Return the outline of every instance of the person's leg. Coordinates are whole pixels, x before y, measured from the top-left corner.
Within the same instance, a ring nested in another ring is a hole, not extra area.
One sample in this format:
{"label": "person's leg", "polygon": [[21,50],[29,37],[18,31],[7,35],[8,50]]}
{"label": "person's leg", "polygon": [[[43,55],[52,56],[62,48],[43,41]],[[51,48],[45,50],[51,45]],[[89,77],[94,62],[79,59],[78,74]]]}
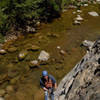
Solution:
{"label": "person's leg", "polygon": [[49,94],[51,95],[51,100],[54,100],[54,93]]}
{"label": "person's leg", "polygon": [[45,91],[45,100],[48,100],[48,91]]}
{"label": "person's leg", "polygon": [[51,100],[54,100],[54,96],[53,89],[51,89],[51,93],[50,94]]}

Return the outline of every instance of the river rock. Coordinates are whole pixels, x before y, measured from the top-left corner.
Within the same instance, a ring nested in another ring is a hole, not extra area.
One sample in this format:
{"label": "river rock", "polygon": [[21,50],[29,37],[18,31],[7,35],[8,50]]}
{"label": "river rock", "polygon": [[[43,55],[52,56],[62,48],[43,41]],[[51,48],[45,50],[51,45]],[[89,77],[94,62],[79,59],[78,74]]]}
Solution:
{"label": "river rock", "polygon": [[9,47],[7,51],[11,53],[17,51],[17,48],[15,47],[10,47],[10,49]]}
{"label": "river rock", "polygon": [[94,43],[94,42],[88,40],[84,40],[82,43],[82,45],[88,49],[89,50],[90,50]]}
{"label": "river rock", "polygon": [[88,5],[89,4],[84,4],[84,7],[87,7]]}
{"label": "river rock", "polygon": [[42,50],[40,53],[40,54],[38,58],[39,61],[47,61],[50,57],[49,53],[45,52],[47,51]]}
{"label": "river rock", "polygon": [[74,19],[78,21],[83,21],[83,19],[80,15],[76,15],[78,16]]}
{"label": "river rock", "polygon": [[78,14],[79,13],[83,12],[81,10],[77,10]]}
{"label": "river rock", "polygon": [[96,12],[94,11],[93,11],[92,12],[88,12],[89,16],[90,15],[95,17],[100,15]]}
{"label": "river rock", "polygon": [[57,34],[51,33],[47,33],[48,38],[49,37],[53,37],[58,38],[60,36]]}
{"label": "river rock", "polygon": [[71,13],[76,14],[75,10],[74,12]]}
{"label": "river rock", "polygon": [[100,4],[100,0],[96,0],[96,2]]}
{"label": "river rock", "polygon": [[0,49],[0,54],[3,55],[7,53],[6,50],[2,49]]}
{"label": "river rock", "polygon": [[6,100],[2,97],[0,97],[0,100]]}
{"label": "river rock", "polygon": [[81,22],[80,22],[76,20],[73,22],[73,25],[81,25]]}
{"label": "river rock", "polygon": [[1,89],[0,92],[0,97],[4,96],[6,92],[4,89]]}
{"label": "river rock", "polygon": [[27,25],[27,30],[26,28],[27,32],[35,33],[36,31],[36,29],[32,27],[28,26]]}
{"label": "river rock", "polygon": [[30,68],[39,67],[39,63],[38,60],[33,60],[32,62],[31,60],[29,64]]}
{"label": "river rock", "polygon": [[6,74],[1,74],[0,77],[0,83],[2,83],[7,80],[8,76],[7,72]]}
{"label": "river rock", "polygon": [[60,50],[60,54],[65,55],[66,55],[66,52],[64,50]]}
{"label": "river rock", "polygon": [[18,59],[21,60],[25,59],[26,55],[27,57],[28,52],[26,51],[21,51],[18,56]]}
{"label": "river rock", "polygon": [[19,73],[17,69],[11,68],[9,69],[8,70],[8,76],[9,78],[13,78],[17,76]]}
{"label": "river rock", "polygon": [[17,83],[18,79],[19,81],[19,76],[15,77],[10,80],[10,84],[12,84],[12,85]]}
{"label": "river rock", "polygon": [[40,21],[36,22],[36,26],[38,27],[42,24],[39,22]]}
{"label": "river rock", "polygon": [[6,91],[8,94],[12,92],[14,92],[14,87],[11,85],[10,85],[6,87]]}
{"label": "river rock", "polygon": [[28,49],[33,51],[37,51],[41,48],[40,47],[36,45],[33,45]]}
{"label": "river rock", "polygon": [[58,47],[56,48],[60,50],[62,48],[60,46],[56,46]]}

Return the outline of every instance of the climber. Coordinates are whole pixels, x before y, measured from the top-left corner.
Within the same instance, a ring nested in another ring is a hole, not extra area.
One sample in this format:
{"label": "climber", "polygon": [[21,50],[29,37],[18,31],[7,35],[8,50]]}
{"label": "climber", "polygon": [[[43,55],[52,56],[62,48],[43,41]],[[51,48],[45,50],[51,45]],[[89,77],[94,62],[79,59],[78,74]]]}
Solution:
{"label": "climber", "polygon": [[[42,76],[40,80],[40,85],[42,89],[44,90],[44,93],[45,93],[45,100],[48,100],[48,97],[50,96],[51,100],[54,100],[54,90],[57,88],[57,84],[55,78],[52,75],[48,75],[48,72],[47,71],[44,71],[42,72]],[[48,96],[48,95],[50,95]]]}

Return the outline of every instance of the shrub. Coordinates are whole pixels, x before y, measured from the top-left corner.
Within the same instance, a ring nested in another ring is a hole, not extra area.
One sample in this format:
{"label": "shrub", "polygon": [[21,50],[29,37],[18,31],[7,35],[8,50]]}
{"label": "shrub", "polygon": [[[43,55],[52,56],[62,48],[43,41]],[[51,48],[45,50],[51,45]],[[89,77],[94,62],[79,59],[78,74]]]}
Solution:
{"label": "shrub", "polygon": [[54,17],[59,15],[60,9],[60,5],[57,1],[59,0],[54,1],[56,0],[1,0],[0,3],[1,10],[0,13],[0,27],[1,33],[4,33],[13,27],[14,29],[18,30],[19,27],[23,29],[25,28],[28,23],[26,23],[30,20],[34,20],[32,19],[36,20],[47,21],[53,18]]}

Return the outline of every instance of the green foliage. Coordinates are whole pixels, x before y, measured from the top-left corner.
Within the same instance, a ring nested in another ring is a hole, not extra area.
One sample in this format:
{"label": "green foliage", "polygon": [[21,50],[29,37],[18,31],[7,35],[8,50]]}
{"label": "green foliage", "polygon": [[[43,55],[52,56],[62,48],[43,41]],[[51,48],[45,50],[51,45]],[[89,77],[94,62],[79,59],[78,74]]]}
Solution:
{"label": "green foliage", "polygon": [[18,29],[19,27],[21,28],[25,28],[26,24],[27,26],[27,21],[30,20],[43,20],[48,21],[48,20],[53,18],[55,16],[59,14],[60,10],[60,4],[59,4],[54,0],[1,0],[0,3],[0,27],[1,31],[0,31],[1,33],[5,33],[7,31],[11,28],[13,27],[14,29]]}

